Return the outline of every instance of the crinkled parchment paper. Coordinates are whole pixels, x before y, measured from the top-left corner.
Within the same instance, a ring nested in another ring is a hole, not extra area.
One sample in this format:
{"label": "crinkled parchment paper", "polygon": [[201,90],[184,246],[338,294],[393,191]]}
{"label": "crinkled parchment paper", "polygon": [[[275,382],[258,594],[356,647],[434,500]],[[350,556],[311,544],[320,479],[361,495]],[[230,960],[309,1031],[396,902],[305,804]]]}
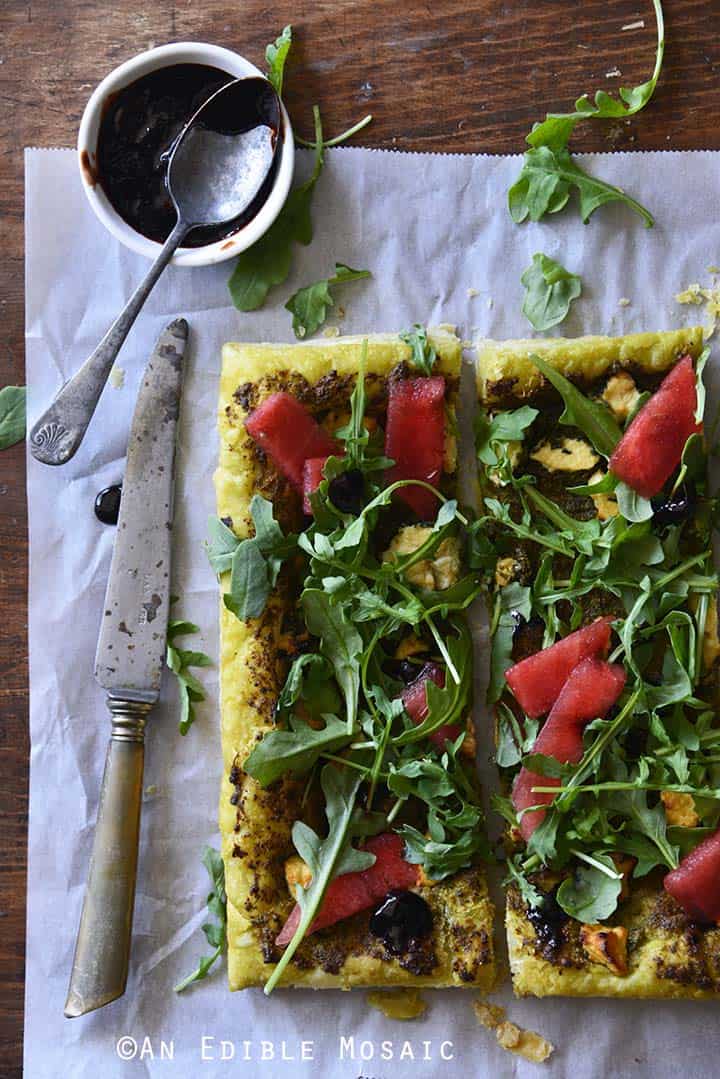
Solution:
{"label": "crinkled parchment paper", "polygon": [[[103,694],[93,682],[93,659],[114,533],[92,515],[95,493],[122,478],[126,437],[140,374],[163,324],[180,313],[189,319],[192,333],[181,425],[173,576],[181,613],[202,625],[202,638],[191,644],[217,656],[216,591],[201,545],[213,504],[212,475],[216,457],[215,410],[220,345],[226,340],[291,340],[290,316],[281,305],[297,287],[329,274],[336,260],[373,270],[374,278],[337,290],[344,317],[331,309],[329,323],[349,332],[402,330],[414,321],[457,323],[462,338],[528,336],[520,277],[535,251],[543,251],[583,277],[583,293],[561,331],[622,333],[698,320],[699,309],[676,306],[673,295],[692,282],[708,283],[707,267],[720,263],[720,154],[675,152],[602,155],[585,164],[649,205],[658,222],[650,231],[625,207],[603,207],[586,227],[572,211],[543,224],[515,226],[507,214],[504,193],[519,167],[519,158],[409,154],[356,150],[332,151],[315,195],[315,242],[296,251],[292,276],[259,312],[241,315],[229,303],[226,284],[230,266],[166,270],[120,355],[125,385],[106,389],[83,447],[66,467],[52,470],[29,459],[31,740],[30,840],[25,1062],[27,1079],[147,1076],[446,1077],[536,1075],[536,1066],[505,1054],[474,1018],[470,991],[429,992],[430,1008],[421,1021],[395,1024],[367,1006],[364,993],[277,991],[267,1000],[259,990],[230,995],[222,969],[179,998],[171,989],[206,947],[201,932],[207,883],[199,858],[203,843],[215,840],[220,758],[216,670],[201,671],[209,696],[187,738],[178,736],[175,686],[168,681],[148,729],[142,839],[131,973],[125,997],[93,1015],[68,1022],[62,1013],[89,856],[108,729]],[[94,347],[148,265],[108,236],[86,205],[73,152],[27,151],[27,377],[31,423]],[[720,1033],[717,1004],[546,1000],[512,1002],[507,986],[500,995],[514,1021],[544,1033],[558,1048],[545,1068],[552,1077],[660,1076],[717,1074]],[[481,761],[491,784],[489,723],[480,707]],[[394,1060],[383,1059],[381,1041],[391,1042]]]}

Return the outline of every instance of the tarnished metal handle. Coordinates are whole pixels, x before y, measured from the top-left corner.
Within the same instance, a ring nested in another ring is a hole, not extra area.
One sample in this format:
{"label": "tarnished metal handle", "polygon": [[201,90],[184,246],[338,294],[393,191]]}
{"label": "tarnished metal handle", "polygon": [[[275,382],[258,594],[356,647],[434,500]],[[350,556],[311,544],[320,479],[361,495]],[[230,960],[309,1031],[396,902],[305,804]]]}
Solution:
{"label": "tarnished metal handle", "polygon": [[144,731],[146,716],[152,706],[148,703],[120,701],[109,698],[108,705],[112,715],[112,733],[107,753],[89,872],[65,1010],[65,1017],[73,1018],[94,1010],[118,998],[124,993],[127,979],[136,881],[144,758]]}
{"label": "tarnished metal handle", "polygon": [[117,355],[147,297],[187,232],[188,225],[179,220],[144,279],[134,292],[124,309],[107,332],[93,353],[74,376],[63,385],[51,405],[34,425],[29,436],[30,451],[37,460],[47,465],[62,465],[73,457],[81,443]]}

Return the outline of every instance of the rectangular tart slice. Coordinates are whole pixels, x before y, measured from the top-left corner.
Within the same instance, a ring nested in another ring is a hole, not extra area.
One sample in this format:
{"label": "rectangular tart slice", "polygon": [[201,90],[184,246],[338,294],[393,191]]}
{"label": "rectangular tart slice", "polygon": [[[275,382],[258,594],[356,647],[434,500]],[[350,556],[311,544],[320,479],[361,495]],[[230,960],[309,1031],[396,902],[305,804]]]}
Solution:
{"label": "rectangular tart slice", "polygon": [[216,477],[217,510],[208,551],[221,583],[221,714],[224,769],[219,809],[227,890],[229,982],[232,990],[256,985],[346,989],[372,986],[489,987],[494,977],[492,914],[482,864],[487,848],[478,791],[471,715],[472,643],[462,612],[480,589],[479,575],[466,569],[464,516],[457,507],[455,417],[461,358],[460,341],[449,332],[415,330],[409,343],[390,335],[286,345],[226,344],[223,349],[219,415],[220,461]]}
{"label": "rectangular tart slice", "polygon": [[519,995],[704,998],[720,993],[720,819],[717,704],[718,634],[711,529],[716,507],[707,490],[707,448],[703,431],[702,369],[707,356],[700,328],[626,336],[482,343],[477,372],[481,411],[476,428],[483,508],[477,525],[476,560],[482,562],[491,597],[492,673],[488,696],[496,718],[496,757],[503,789],[495,804],[507,821],[508,880],[506,926],[514,991]]}

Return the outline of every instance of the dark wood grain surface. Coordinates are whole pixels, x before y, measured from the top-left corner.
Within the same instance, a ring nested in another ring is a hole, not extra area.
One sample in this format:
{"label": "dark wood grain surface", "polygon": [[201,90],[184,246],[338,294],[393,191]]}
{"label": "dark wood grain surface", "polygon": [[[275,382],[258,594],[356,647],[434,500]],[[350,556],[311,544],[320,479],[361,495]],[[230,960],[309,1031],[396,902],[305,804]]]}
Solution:
{"label": "dark wood grain surface", "polygon": [[[1,0],[0,7],[0,211],[2,246],[0,262],[0,385],[24,382],[23,313],[23,147],[72,146],[84,104],[96,83],[118,63],[153,45],[180,40],[205,40],[232,47],[261,65],[265,43],[290,21],[297,39],[286,80],[286,98],[297,132],[309,131],[310,105],[320,103],[327,132],[337,132],[370,110],[375,120],[359,137],[365,146],[432,151],[510,153],[522,150],[524,133],[549,109],[567,108],[581,92],[639,83],[648,77],[654,58],[654,22],[650,0],[435,0],[430,4],[411,0],[280,0],[272,6],[260,0],[126,0],[110,5],[101,0]],[[21,1075],[24,954],[28,741],[28,681],[26,628],[27,558],[24,450],[21,445],[0,454],[0,1077],[7,1079]],[[584,125],[572,144],[580,150],[720,148],[720,0],[666,0],[667,54],[661,81],[652,105],[632,122]],[[622,26],[644,19],[645,28],[622,30]],[[623,79],[606,76],[619,68]]]}

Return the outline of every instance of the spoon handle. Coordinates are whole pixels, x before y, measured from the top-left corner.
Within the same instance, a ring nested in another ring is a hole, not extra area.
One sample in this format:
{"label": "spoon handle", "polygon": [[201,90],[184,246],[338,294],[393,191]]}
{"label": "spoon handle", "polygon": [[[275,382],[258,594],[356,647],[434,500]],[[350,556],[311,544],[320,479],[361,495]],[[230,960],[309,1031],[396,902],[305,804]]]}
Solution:
{"label": "spoon handle", "polygon": [[109,329],[95,350],[75,375],[63,385],[53,402],[32,428],[29,438],[31,454],[40,462],[50,465],[62,465],[72,458],[81,443],[117,355],[138,314],[160,275],[189,230],[188,225],[179,219],[144,279],[138,286],[123,310]]}

